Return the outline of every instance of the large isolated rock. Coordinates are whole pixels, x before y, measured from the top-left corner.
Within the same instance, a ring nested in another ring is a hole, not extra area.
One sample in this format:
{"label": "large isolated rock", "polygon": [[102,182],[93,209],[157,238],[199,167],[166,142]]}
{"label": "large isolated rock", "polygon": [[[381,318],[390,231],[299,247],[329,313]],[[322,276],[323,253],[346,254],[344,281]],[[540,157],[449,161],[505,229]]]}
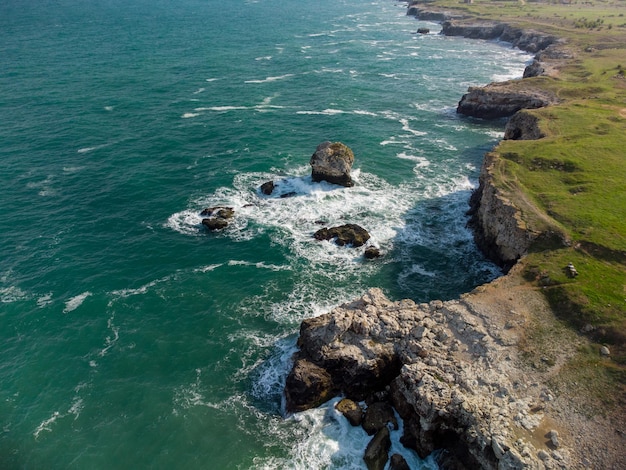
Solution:
{"label": "large isolated rock", "polygon": [[326,181],[330,183],[348,187],[354,186],[350,173],[354,160],[354,155],[351,149],[344,144],[339,142],[324,142],[319,144],[315,152],[310,159],[310,164],[312,168],[312,178],[314,182]]}
{"label": "large isolated rock", "polygon": [[370,236],[366,230],[358,225],[354,224],[344,224],[346,225],[328,228],[322,228],[314,233],[314,238],[318,240],[330,240],[334,239],[336,244],[340,246],[351,245],[354,247],[358,247],[364,245],[369,240]]}

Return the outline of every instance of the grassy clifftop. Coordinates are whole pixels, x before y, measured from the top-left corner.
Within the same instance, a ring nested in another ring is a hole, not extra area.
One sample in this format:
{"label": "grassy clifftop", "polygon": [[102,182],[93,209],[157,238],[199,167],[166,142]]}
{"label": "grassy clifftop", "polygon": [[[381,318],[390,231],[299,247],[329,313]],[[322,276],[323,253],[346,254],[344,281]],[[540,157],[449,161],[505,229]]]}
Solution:
{"label": "grassy clifftop", "polygon": [[[577,358],[577,363],[596,367],[602,364],[608,372],[626,384],[626,0],[615,0],[583,2],[563,0],[557,4],[535,2],[474,0],[470,5],[456,0],[435,0],[424,5],[461,15],[468,21],[482,20],[503,22],[525,29],[532,29],[566,39],[572,58],[563,61],[551,75],[525,79],[525,83],[552,91],[562,100],[560,104],[528,112],[537,116],[544,137],[538,140],[505,140],[495,149],[498,185],[512,201],[519,201],[526,224],[540,229],[547,220],[567,235],[571,242],[569,247],[535,246],[523,261],[526,279],[544,292],[559,320],[577,331],[584,331],[597,345],[587,350],[589,360]],[[610,346],[611,361],[596,359],[601,344]],[[565,267],[573,262],[579,274],[569,278]]]}

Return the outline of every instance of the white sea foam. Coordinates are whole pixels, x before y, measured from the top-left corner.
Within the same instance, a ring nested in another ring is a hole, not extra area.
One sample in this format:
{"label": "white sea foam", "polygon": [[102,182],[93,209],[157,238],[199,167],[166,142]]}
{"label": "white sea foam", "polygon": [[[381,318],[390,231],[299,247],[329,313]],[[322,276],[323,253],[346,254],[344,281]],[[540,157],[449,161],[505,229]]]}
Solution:
{"label": "white sea foam", "polygon": [[253,262],[242,260],[230,260],[228,263],[229,266],[249,266],[254,267],[260,269],[265,269],[273,271],[288,271],[292,269],[290,266],[286,265],[281,266],[279,265],[267,264],[263,262]]}
{"label": "white sea foam", "polygon": [[18,287],[16,286],[11,286],[5,287],[0,288],[0,303],[11,303],[26,299],[29,297],[27,293]]}
{"label": "white sea foam", "polygon": [[91,291],[87,291],[82,293],[71,298],[65,302],[65,307],[62,313],[67,313],[71,312],[75,310],[82,305],[82,304],[88,297],[92,295]]}
{"label": "white sea foam", "polygon": [[247,80],[243,82],[245,83],[252,84],[256,84],[272,82],[287,79],[294,76],[294,74],[283,74],[285,75],[275,76],[271,76],[267,77],[264,79],[257,79]]}
{"label": "white sea foam", "polygon": [[413,161],[417,163],[418,164],[414,167],[417,168],[424,168],[430,165],[430,161],[426,158],[420,155],[412,155],[405,153],[407,152],[402,152],[398,154],[397,155],[398,158]]}
{"label": "white sea foam", "polygon": [[119,328],[114,324],[115,314],[112,314],[107,321],[107,328],[111,331],[112,335],[106,336],[104,346],[98,354],[100,357],[104,357],[108,353],[111,348],[115,346],[119,339]]}
{"label": "white sea foam", "polygon": [[201,114],[199,113],[191,113],[187,112],[189,113],[184,113],[180,118],[187,119],[199,116]]}
{"label": "white sea foam", "polygon": [[220,267],[224,265],[220,263],[221,264],[216,264],[204,266],[203,267],[194,269],[194,272],[198,272],[203,273],[211,272]]}
{"label": "white sea foam", "polygon": [[53,296],[52,292],[40,296],[37,300],[37,305],[39,308],[43,308],[52,303],[52,296]]}
{"label": "white sea foam", "polygon": [[51,425],[55,423],[59,417],[63,417],[62,416],[59,411],[55,411],[50,417],[42,421],[33,433],[35,439],[37,439],[42,431],[52,432]]}
{"label": "white sea foam", "polygon": [[337,109],[327,108],[327,109],[320,111],[297,111],[296,114],[309,115],[335,115],[348,113],[346,111]]}
{"label": "white sea foam", "polygon": [[[111,291],[111,295],[116,297],[125,298],[135,295],[141,295],[147,293],[149,289],[150,289],[163,282],[169,281],[172,276],[165,276],[165,277],[152,281],[141,286],[137,288],[130,288]],[[109,308],[112,304],[112,302],[109,302]]]}
{"label": "white sea foam", "polygon": [[[295,429],[290,432],[278,427],[269,426],[269,434],[280,440],[287,439],[293,443],[289,456],[281,458],[254,459],[254,469],[280,469],[287,468],[299,470],[308,470],[314,468],[330,468],[344,470],[365,470],[366,466],[362,456],[371,438],[361,427],[351,426],[347,420],[335,407],[340,398],[335,398],[319,408],[296,414],[289,419]],[[418,470],[436,470],[437,466],[432,458],[423,461],[412,451],[404,447],[399,441],[403,431],[403,421],[396,415],[400,429],[391,431],[392,451],[403,456],[411,468]]]}

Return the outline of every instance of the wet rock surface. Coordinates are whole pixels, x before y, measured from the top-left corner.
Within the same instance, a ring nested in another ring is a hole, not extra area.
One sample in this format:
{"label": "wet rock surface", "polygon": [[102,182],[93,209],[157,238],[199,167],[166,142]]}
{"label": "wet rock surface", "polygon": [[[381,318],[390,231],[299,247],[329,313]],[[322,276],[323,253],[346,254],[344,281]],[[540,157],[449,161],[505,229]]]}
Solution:
{"label": "wet rock surface", "polygon": [[322,142],[316,149],[315,153],[311,156],[310,163],[312,170],[311,176],[314,182],[319,182],[323,181],[351,188],[354,184],[350,174],[352,166],[354,162],[354,155],[351,149],[341,142]]}
{"label": "wet rock surface", "polygon": [[349,245],[356,247],[362,246],[369,240],[370,236],[366,230],[358,225],[354,224],[344,224],[346,225],[328,228],[323,228],[315,232],[313,236],[317,240],[334,240],[336,244],[340,246]]}

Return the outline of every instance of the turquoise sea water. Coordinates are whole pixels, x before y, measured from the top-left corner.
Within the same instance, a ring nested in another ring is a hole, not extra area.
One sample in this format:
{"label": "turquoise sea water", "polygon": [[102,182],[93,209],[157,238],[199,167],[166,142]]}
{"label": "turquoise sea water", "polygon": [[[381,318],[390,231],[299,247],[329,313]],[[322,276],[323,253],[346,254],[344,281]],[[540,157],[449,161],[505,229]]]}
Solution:
{"label": "turquoise sea water", "polygon": [[[287,418],[281,414],[281,392],[300,321],[362,294],[369,287],[380,287],[392,298],[449,299],[497,276],[499,271],[478,253],[465,226],[467,201],[476,181],[482,156],[501,136],[502,125],[457,117],[454,107],[468,86],[520,75],[529,56],[505,45],[437,35],[438,27],[405,16],[406,5],[385,0],[296,2],[291,0],[4,0],[0,5],[0,414],[0,469],[133,469],[364,468],[361,458],[368,437],[352,428],[328,406]],[[319,142],[343,141],[356,153],[353,189],[310,182],[308,161]],[[319,223],[358,223],[370,231],[373,244],[385,252],[382,259],[365,263],[362,249],[343,248],[311,239]],[[223,233],[207,233],[200,224],[200,209],[220,204],[235,208],[236,218]],[[282,193],[295,191],[295,198],[263,197],[257,187],[272,178]],[[401,450],[416,469],[424,464],[407,450]],[[431,35],[413,35],[419,25],[431,27]]]}

